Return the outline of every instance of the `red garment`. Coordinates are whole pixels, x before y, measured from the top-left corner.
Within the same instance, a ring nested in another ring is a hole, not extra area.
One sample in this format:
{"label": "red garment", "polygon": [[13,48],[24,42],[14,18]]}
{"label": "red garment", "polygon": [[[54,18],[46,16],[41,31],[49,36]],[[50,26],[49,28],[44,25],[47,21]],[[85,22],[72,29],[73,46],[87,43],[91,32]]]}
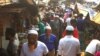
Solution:
{"label": "red garment", "polygon": [[[73,37],[74,35],[74,37],[79,39],[79,34],[77,28],[74,28]],[[62,33],[62,37],[63,37],[67,34],[66,30]]]}

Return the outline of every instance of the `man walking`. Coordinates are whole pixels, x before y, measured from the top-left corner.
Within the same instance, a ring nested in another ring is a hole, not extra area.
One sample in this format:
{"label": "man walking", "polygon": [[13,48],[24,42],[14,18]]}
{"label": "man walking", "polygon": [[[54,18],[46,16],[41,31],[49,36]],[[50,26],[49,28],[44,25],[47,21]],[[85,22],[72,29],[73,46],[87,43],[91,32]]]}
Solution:
{"label": "man walking", "polygon": [[[100,51],[100,41],[97,39],[93,39],[88,45],[86,48],[85,52],[85,56],[95,56],[96,52],[99,51]],[[97,47],[98,47],[98,48],[97,49]]]}
{"label": "man walking", "polygon": [[70,26],[70,25],[66,27],[67,34],[64,38],[60,39],[58,49],[58,56],[80,56],[80,44],[78,39],[74,37],[73,37],[72,33],[73,35],[73,30],[74,30],[73,26]]}
{"label": "man walking", "polygon": [[82,49],[83,51],[85,46],[83,45],[85,41],[85,20],[83,18],[83,14],[79,14],[78,16],[77,23],[77,28],[79,32],[79,38],[81,46],[80,44],[81,51]]}
{"label": "man walking", "polygon": [[50,26],[46,26],[45,29],[46,27],[45,33],[40,36],[39,39],[41,41],[45,43],[49,50],[49,52],[47,56],[55,56],[55,53],[57,49],[57,40],[56,36],[51,33],[52,31]]}
{"label": "man walking", "polygon": [[[15,33],[16,33],[14,29],[12,28],[8,28],[8,29],[6,33],[7,37],[8,37],[9,41],[7,48],[8,55],[11,56],[18,56],[18,52],[17,54],[18,49],[17,45],[15,43],[15,39],[16,41],[15,37]],[[18,42],[17,41],[17,43],[18,43]]]}
{"label": "man walking", "polygon": [[23,44],[21,52],[21,55],[19,56],[46,56],[48,52],[48,50],[45,44],[39,41],[38,40],[38,32],[34,30],[29,30],[28,33],[28,37],[27,35],[28,42]]}

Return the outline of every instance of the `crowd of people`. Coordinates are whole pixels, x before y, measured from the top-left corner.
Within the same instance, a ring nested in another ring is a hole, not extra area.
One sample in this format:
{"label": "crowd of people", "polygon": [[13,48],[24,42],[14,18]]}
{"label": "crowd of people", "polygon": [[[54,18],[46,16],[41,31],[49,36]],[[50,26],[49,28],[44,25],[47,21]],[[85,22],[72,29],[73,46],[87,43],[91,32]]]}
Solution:
{"label": "crowd of people", "polygon": [[97,55],[99,54],[95,54],[100,48],[98,48],[96,47],[98,46],[100,47],[100,41],[97,39],[92,40],[87,47],[85,51],[85,49],[83,49],[84,44],[84,40],[82,40],[86,37],[84,36],[85,26],[86,28],[85,24],[85,20],[83,18],[83,14],[76,14],[72,13],[75,11],[73,9],[69,8],[65,10],[59,7],[54,8],[56,9],[51,8],[47,7],[49,8],[41,8],[40,11],[40,18],[39,16],[41,23],[40,21],[38,25],[39,27],[39,31],[37,31],[32,28],[29,29],[26,34],[27,40],[26,42],[22,44],[21,48],[16,47],[16,45],[14,45],[14,39],[15,41],[14,35],[15,37],[15,31],[11,30],[12,31],[9,36],[10,37],[9,42],[7,49],[7,51],[3,49],[0,49],[0,56],[81,56],[81,52],[84,50],[86,54],[85,56],[92,56]]}

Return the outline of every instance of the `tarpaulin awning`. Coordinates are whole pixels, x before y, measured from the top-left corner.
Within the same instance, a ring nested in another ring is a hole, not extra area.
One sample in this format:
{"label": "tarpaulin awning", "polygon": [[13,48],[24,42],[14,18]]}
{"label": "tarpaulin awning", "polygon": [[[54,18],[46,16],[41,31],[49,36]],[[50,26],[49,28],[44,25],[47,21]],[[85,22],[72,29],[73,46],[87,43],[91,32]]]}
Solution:
{"label": "tarpaulin awning", "polygon": [[79,3],[78,2],[75,6],[75,9],[74,10],[77,14],[82,13],[84,15],[84,19],[86,17],[89,12],[90,16],[90,20],[96,15],[96,11],[91,8],[88,8]]}
{"label": "tarpaulin awning", "polygon": [[94,2],[98,4],[100,3],[100,0],[84,0],[87,2]]}
{"label": "tarpaulin awning", "polygon": [[82,9],[78,9],[80,14],[81,12],[84,16],[85,18],[87,16],[88,12],[88,11]]}
{"label": "tarpaulin awning", "polygon": [[85,7],[78,3],[75,5],[75,7],[74,12],[78,14],[81,13],[84,15],[84,18],[87,16],[88,12],[89,11],[85,10]]}
{"label": "tarpaulin awning", "polygon": [[98,13],[97,14],[92,20],[93,21],[98,24],[100,24],[100,12]]}

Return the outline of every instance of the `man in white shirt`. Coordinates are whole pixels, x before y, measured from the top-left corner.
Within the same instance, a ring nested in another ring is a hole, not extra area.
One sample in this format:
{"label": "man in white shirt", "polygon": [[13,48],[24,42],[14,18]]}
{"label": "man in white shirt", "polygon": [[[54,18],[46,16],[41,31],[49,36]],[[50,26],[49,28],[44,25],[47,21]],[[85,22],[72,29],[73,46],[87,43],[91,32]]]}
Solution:
{"label": "man in white shirt", "polygon": [[80,56],[80,44],[78,39],[74,37],[73,36],[72,34],[74,29],[73,26],[67,26],[66,28],[67,34],[64,38],[60,39],[58,49],[58,56]]}
{"label": "man in white shirt", "polygon": [[38,32],[34,30],[29,30],[28,33],[28,37],[27,35],[28,42],[23,44],[21,52],[21,55],[19,56],[46,56],[48,52],[48,50],[45,44],[39,41],[38,40]]}
{"label": "man in white shirt", "polygon": [[94,55],[96,51],[96,47],[99,42],[100,44],[100,41],[96,39],[93,39],[88,45],[86,48],[85,52],[86,52],[85,56],[94,56]]}
{"label": "man in white shirt", "polygon": [[69,14],[68,18],[66,20],[67,25],[71,25],[71,22],[70,22],[72,19],[72,14]]}

